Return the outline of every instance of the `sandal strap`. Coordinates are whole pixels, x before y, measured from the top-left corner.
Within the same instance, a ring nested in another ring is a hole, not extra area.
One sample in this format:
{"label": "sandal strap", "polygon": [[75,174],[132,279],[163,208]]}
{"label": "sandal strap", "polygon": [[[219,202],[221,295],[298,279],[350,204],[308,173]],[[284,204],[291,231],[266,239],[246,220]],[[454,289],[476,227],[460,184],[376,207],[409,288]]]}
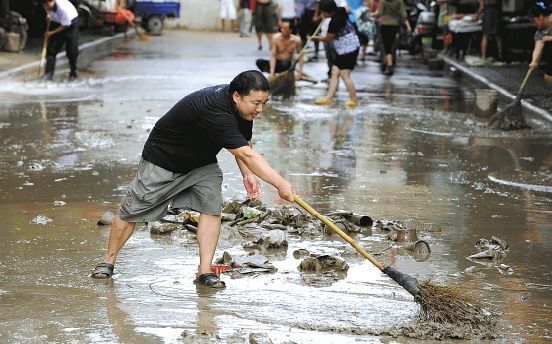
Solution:
{"label": "sandal strap", "polygon": [[221,288],[225,287],[225,283],[222,281],[220,279],[215,273],[205,273],[200,275],[199,275],[194,282],[195,283],[214,288]]}
{"label": "sandal strap", "polygon": [[114,269],[114,265],[109,263],[103,263],[99,263],[95,268],[91,276],[91,277],[96,278],[103,278],[99,276],[101,275],[106,275],[106,278],[112,277]]}

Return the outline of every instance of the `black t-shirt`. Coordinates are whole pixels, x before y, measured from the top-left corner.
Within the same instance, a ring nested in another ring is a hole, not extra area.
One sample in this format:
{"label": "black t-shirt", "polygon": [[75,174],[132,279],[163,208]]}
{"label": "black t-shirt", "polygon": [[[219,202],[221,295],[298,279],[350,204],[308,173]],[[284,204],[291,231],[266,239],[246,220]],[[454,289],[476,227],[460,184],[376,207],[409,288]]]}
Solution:
{"label": "black t-shirt", "polygon": [[157,121],[146,142],[142,154],[144,159],[168,170],[179,173],[186,173],[196,168],[217,162],[216,156],[222,148],[233,149],[248,145],[248,141],[251,140],[253,123],[242,118],[238,112],[228,90],[228,85],[217,85],[197,91],[186,96],[162,117]]}

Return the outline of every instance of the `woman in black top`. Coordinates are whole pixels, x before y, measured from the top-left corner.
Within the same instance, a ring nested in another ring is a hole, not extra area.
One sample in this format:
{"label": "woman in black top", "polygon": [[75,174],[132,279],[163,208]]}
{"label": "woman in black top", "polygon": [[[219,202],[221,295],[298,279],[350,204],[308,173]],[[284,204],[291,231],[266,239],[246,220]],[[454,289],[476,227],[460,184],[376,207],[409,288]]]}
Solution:
{"label": "woman in black top", "polygon": [[355,87],[350,75],[355,66],[360,47],[360,43],[355,28],[349,20],[345,8],[337,6],[333,0],[321,0],[319,6],[320,12],[324,18],[331,18],[326,36],[315,36],[311,38],[313,41],[332,42],[337,55],[333,62],[330,80],[326,97],[317,99],[315,103],[319,105],[328,105],[332,103],[332,99],[336,92],[340,77],[343,80],[350,97],[350,99],[345,104],[350,107],[355,107],[357,104],[356,92]]}

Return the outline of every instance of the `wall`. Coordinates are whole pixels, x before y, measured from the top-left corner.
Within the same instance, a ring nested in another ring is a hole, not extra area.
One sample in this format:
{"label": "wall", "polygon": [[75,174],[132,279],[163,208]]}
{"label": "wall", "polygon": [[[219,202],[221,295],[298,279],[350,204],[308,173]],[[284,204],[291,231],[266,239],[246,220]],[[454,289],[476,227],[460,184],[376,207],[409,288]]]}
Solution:
{"label": "wall", "polygon": [[[167,22],[167,26],[172,27],[178,27],[195,30],[220,30],[220,0],[180,0],[181,5],[180,18],[176,19],[174,22],[171,20]],[[237,4],[236,0],[233,1]]]}

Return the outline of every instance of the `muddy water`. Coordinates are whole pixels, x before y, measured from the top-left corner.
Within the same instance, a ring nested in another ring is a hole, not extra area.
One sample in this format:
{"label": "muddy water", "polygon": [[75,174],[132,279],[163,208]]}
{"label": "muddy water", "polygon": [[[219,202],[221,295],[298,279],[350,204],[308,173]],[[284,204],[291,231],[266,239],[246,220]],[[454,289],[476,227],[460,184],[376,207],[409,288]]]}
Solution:
{"label": "muddy water", "polygon": [[[408,342],[412,339],[388,336],[387,328],[409,323],[418,309],[411,297],[337,238],[301,239],[291,236],[289,250],[266,255],[279,272],[233,279],[226,276],[227,290],[209,294],[190,283],[198,262],[196,240],[186,232],[160,238],[140,227],[121,253],[113,281],[93,281],[87,276],[103,254],[109,229],[95,225],[105,210],[114,210],[132,175],[144,142],[156,119],[188,92],[212,84],[227,82],[239,71],[253,67],[258,54],[254,40],[204,33],[169,32],[148,42],[128,41],[111,56],[94,63],[78,83],[44,85],[32,81],[14,80],[0,82],[0,233],[0,342],[244,342],[250,333],[264,333],[276,343],[394,342]],[[413,219],[438,225],[443,231],[419,233],[431,245],[432,255],[423,263],[393,247],[378,258],[417,278],[460,286],[501,317],[496,335],[504,342],[546,341],[552,338],[551,230],[552,216],[552,130],[544,123],[535,123],[537,129],[521,133],[491,133],[470,114],[474,105],[473,89],[441,74],[431,74],[414,62],[403,59],[392,80],[381,77],[374,62],[363,64],[353,74],[362,104],[355,110],[344,110],[345,92],[341,89],[336,106],[327,109],[310,104],[324,93],[324,84],[302,87],[294,102],[273,101],[255,126],[254,145],[270,163],[293,182],[299,194],[321,212],[345,210],[368,214],[375,219]],[[316,253],[343,255],[351,267],[345,276],[328,278],[299,273],[292,252],[300,247]],[[465,259],[475,251],[476,240],[498,236],[512,245],[509,254],[499,262],[513,268],[512,275],[503,275],[494,264],[483,264]],[[243,198],[244,193],[234,160],[225,151],[218,157],[225,173],[224,198]],[[361,240],[369,252],[383,251],[390,243],[378,237]],[[282,206],[271,187],[265,184],[263,201],[270,206]],[[245,254],[241,246],[222,241],[217,253]],[[322,79],[326,69],[322,62],[305,66],[306,72]]]}

